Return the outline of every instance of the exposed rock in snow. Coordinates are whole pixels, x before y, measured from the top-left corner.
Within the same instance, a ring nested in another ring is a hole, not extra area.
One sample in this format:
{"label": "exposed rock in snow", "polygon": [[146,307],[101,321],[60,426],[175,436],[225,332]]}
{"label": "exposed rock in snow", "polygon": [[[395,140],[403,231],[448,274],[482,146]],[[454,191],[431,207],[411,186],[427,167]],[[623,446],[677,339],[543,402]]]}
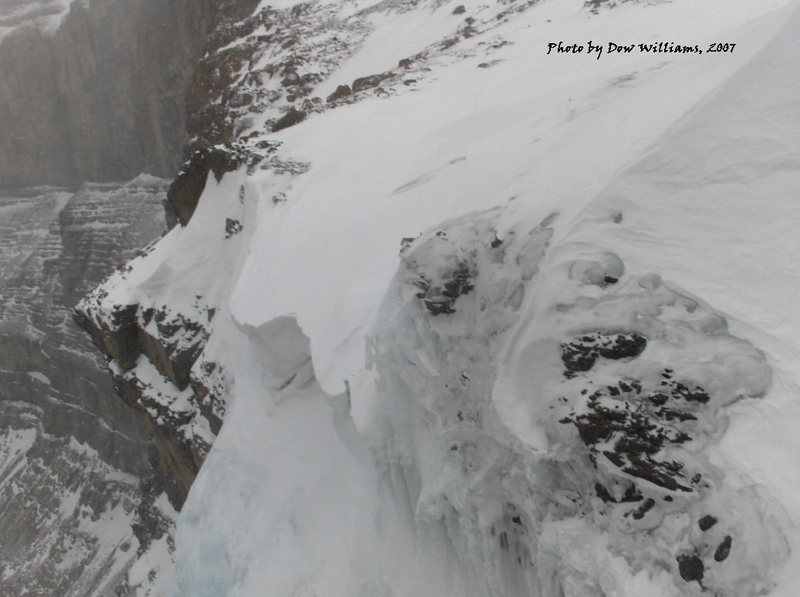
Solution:
{"label": "exposed rock in snow", "polygon": [[202,147],[194,150],[170,186],[165,206],[167,213],[167,224],[171,228],[179,222],[185,226],[194,212],[198,201],[205,187],[206,180],[210,171],[218,181],[225,173],[236,169],[246,163],[251,156],[233,149],[215,146],[213,147]]}
{"label": "exposed rock in snow", "polygon": [[[183,226],[177,226],[159,243],[143,251],[141,255],[110,276],[106,282],[78,303],[75,309],[75,321],[90,334],[96,346],[110,358],[109,366],[117,391],[128,405],[142,412],[153,434],[166,469],[188,491],[220,427],[226,408],[229,380],[226,371],[215,356],[207,354],[206,347],[218,319],[227,317],[220,310],[221,299],[233,272],[223,270],[223,263],[240,248],[243,234],[232,235],[226,217],[221,217],[215,235],[196,225],[198,236],[186,235]],[[238,192],[230,192],[226,200],[209,207],[244,221]],[[189,243],[179,250],[183,264],[173,261],[158,263],[173,251],[168,247],[179,239]],[[232,174],[219,183],[231,191],[230,184],[237,184]],[[217,182],[212,170],[208,170],[208,185]]]}
{"label": "exposed rock in snow", "polygon": [[[633,570],[670,570],[678,587],[683,577],[719,594],[759,594],[769,586],[774,566],[784,559],[789,549],[765,497],[726,486],[725,472],[708,463],[709,449],[726,429],[725,407],[738,399],[763,397],[772,375],[761,352],[728,334],[725,319],[697,301],[667,287],[657,277],[628,275],[618,285],[598,285],[569,278],[574,265],[567,260],[546,274],[538,272],[553,231],[543,224],[526,233],[518,228],[498,231],[485,215],[472,215],[443,227],[415,242],[405,256],[396,282],[387,295],[372,342],[380,407],[374,439],[401,481],[395,492],[409,495],[419,521],[432,525],[443,524],[460,559],[481,565],[485,595],[553,595],[577,582],[589,595],[607,592],[595,571],[582,569],[570,544],[563,544],[554,533],[567,522],[581,520],[585,537],[600,536],[609,557],[621,556]],[[473,291],[457,298],[448,311],[432,311],[416,292],[421,269],[431,272],[424,279],[448,278],[453,269],[469,269]],[[697,521],[714,511],[720,524],[713,532],[698,532]],[[509,349],[504,333],[522,321],[524,329]],[[505,356],[505,370],[497,387],[498,356]],[[536,314],[519,313],[523,295]],[[742,545],[735,561],[730,545]],[[504,240],[492,248],[492,238]]]}
{"label": "exposed rock in snow", "polygon": [[[96,345],[112,359],[109,365],[116,391],[128,405],[144,414],[147,425],[153,434],[166,471],[188,492],[224,416],[226,384],[222,370],[216,363],[199,359],[208,338],[207,325],[214,316],[214,307],[202,306],[193,315],[176,313],[165,305],[159,308],[134,304],[107,306],[105,291],[83,301],[76,307],[75,322],[89,332]],[[200,312],[205,316],[203,321],[196,317]],[[103,308],[108,308],[108,318]]]}

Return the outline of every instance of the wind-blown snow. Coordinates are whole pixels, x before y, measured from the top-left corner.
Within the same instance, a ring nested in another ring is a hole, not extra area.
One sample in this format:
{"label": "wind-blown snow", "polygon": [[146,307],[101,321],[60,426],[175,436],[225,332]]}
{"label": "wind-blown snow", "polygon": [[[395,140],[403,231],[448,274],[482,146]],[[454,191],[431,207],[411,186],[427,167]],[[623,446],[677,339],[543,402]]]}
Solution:
{"label": "wind-blown snow", "polygon": [[[797,287],[798,159],[797,61],[791,47],[800,28],[795,2],[683,2],[627,3],[592,17],[578,1],[543,1],[483,34],[460,40],[457,54],[433,53],[425,76],[401,91],[326,110],[276,134],[281,158],[309,165],[299,176],[269,167],[212,177],[188,226],[175,230],[104,286],[109,304],[163,305],[198,318],[206,304],[217,307],[203,358],[222,364],[232,382],[223,426],[180,514],[175,595],[497,596],[502,595],[700,595],[707,588],[719,595],[793,595],[800,544],[795,437],[798,347],[792,300]],[[461,27],[451,5],[423,5],[392,19],[375,12],[371,36],[319,89],[328,92],[358,76],[372,75]],[[732,55],[546,55],[548,41],[670,41],[687,43],[736,42]],[[242,223],[241,232],[226,238],[225,218]],[[487,9],[465,3],[467,17]]]}

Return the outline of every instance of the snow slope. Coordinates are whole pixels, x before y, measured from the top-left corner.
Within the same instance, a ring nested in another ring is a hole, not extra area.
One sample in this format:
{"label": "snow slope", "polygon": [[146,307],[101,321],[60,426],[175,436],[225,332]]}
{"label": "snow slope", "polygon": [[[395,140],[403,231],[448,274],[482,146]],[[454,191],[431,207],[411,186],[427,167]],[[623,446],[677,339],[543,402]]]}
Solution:
{"label": "snow slope", "polygon": [[[434,596],[563,595],[790,595],[797,579],[797,443],[793,435],[798,352],[790,301],[800,273],[794,261],[797,175],[797,63],[791,45],[800,29],[796,1],[624,3],[593,16],[579,2],[550,0],[513,9],[474,2],[454,16],[455,3],[373,7],[370,37],[318,88],[321,95],[409,56],[424,56],[413,81],[312,114],[304,121],[269,137],[283,144],[264,168],[243,168],[208,182],[193,217],[103,286],[97,305],[166,305],[191,314],[199,302],[216,309],[201,361],[221,363],[230,382],[224,423],[180,514],[175,595],[427,595]],[[737,43],[729,54],[546,55],[548,42],[584,43],[590,39],[626,43],[666,40],[690,44]],[[461,30],[455,43],[435,42]],[[241,223],[233,235],[225,221]]]}

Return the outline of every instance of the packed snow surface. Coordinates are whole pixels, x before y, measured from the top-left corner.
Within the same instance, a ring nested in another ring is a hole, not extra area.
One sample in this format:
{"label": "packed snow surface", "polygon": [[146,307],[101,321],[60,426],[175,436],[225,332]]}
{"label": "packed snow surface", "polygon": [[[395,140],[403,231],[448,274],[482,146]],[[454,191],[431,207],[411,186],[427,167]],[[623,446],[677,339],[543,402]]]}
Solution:
{"label": "packed snow surface", "polygon": [[[464,17],[492,18],[497,7],[476,3],[423,4],[394,15],[385,5],[370,6],[371,34],[320,90],[392,67],[400,58],[427,50],[427,72],[404,92],[380,93],[318,113],[274,135],[282,159],[308,168],[244,168],[209,181],[193,217],[104,285],[108,305],[153,304],[192,314],[200,299],[217,307],[202,358],[222,364],[231,380],[225,422],[180,514],[175,595],[481,596],[795,595],[800,545],[796,424],[800,421],[796,297],[800,181],[799,56],[792,47],[800,31],[797,3],[780,0],[626,3],[592,14],[578,0],[544,0],[436,54],[435,42],[460,30]],[[664,41],[706,48],[712,43],[736,43],[733,53],[547,54],[548,42],[583,43],[630,44]],[[236,234],[225,234],[230,219],[242,224]]]}

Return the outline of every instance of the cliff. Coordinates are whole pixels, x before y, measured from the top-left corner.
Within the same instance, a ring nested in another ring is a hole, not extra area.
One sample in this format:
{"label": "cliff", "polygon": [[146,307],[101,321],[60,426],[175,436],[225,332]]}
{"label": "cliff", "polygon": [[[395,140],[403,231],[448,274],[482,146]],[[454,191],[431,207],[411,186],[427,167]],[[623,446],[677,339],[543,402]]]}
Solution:
{"label": "cliff", "polygon": [[205,77],[195,66],[205,51],[206,40],[217,27],[250,11],[254,3],[240,2],[197,2],[193,0],[125,2],[117,0],[93,0],[89,2],[73,2],[55,30],[35,26],[37,22],[7,17],[3,22],[9,29],[0,40],[0,117],[5,129],[0,144],[0,189],[49,184],[72,184],[87,181],[125,181],[143,172],[162,177],[172,177],[182,161],[183,146],[188,139],[186,131],[186,95],[191,85]]}
{"label": "cliff", "polygon": [[[91,287],[163,232],[167,181],[140,172],[172,177],[178,168],[186,140],[186,93],[192,85],[201,84],[205,75],[195,67],[215,32],[251,14],[252,2],[128,2],[97,0],[90,2],[5,3],[0,9],[0,116],[4,127],[0,147],[0,299],[0,501],[5,515],[0,530],[0,566],[4,591],[19,595],[163,595],[171,584],[175,517],[198,466],[192,463],[190,477],[164,475],[164,464],[183,457],[168,426],[156,430],[169,435],[156,444],[144,416],[117,398],[104,361],[72,321],[72,308]],[[117,379],[117,388],[123,392],[131,380]]]}
{"label": "cliff", "polygon": [[[163,474],[152,441],[138,416],[118,399],[91,342],[70,321],[74,302],[113,268],[133,256],[137,248],[155,238],[164,228],[162,207],[167,181],[141,176],[128,184],[87,184],[72,190],[54,188],[5,193],[0,199],[0,266],[3,272],[0,287],[0,508],[15,515],[4,516],[0,525],[0,553],[4,591],[18,595],[63,595],[110,594],[127,583],[127,572],[152,542],[165,546],[170,539],[176,514],[166,495],[180,506],[183,493]],[[169,559],[150,569],[160,580],[170,575]]]}
{"label": "cliff", "polygon": [[[797,247],[792,228],[775,222],[795,222],[797,102],[785,72],[799,72],[789,49],[798,29],[797,13],[781,0],[726,13],[721,4],[575,2],[426,3],[406,2],[260,5],[210,39],[188,98],[192,153],[167,194],[170,232],[80,301],[75,318],[110,359],[109,367],[122,398],[146,413],[167,466],[189,492],[176,532],[176,595],[258,594],[266,585],[277,594],[468,596],[791,594],[800,544],[796,495],[796,326],[790,325],[797,267],[781,247]],[[693,38],[707,45],[738,36],[736,53],[681,57],[634,52],[608,56],[547,56],[546,45],[561,36],[610,41],[634,33],[646,39]],[[765,222],[752,234],[754,197]]]}
{"label": "cliff", "polygon": [[[268,140],[269,131],[289,125],[285,118],[307,113],[293,107],[300,104],[309,114],[379,92],[378,82],[391,76],[381,74],[374,82],[355,84],[356,94],[339,102],[335,97],[325,104],[319,97],[308,98],[313,88],[352,52],[371,28],[363,13],[335,19],[336,11],[330,6],[312,4],[280,9],[239,2],[219,6],[203,26],[205,55],[198,61],[187,96],[188,159],[169,188],[165,205],[168,226],[188,225],[208,180],[219,182],[226,173],[244,167],[294,176],[305,171],[306,165],[276,156],[279,143]],[[116,391],[128,405],[141,411],[154,436],[165,468],[187,493],[220,427],[226,408],[227,384],[225,370],[215,360],[202,357],[214,317],[220,307],[217,297],[223,275],[208,281],[209,288],[198,288],[191,302],[180,306],[145,295],[134,298],[112,289],[120,279],[127,289],[126,277],[130,264],[75,307],[75,323],[89,333],[96,346],[111,360],[110,368]],[[242,228],[241,216],[226,217],[223,228],[226,245],[237,246]]]}

